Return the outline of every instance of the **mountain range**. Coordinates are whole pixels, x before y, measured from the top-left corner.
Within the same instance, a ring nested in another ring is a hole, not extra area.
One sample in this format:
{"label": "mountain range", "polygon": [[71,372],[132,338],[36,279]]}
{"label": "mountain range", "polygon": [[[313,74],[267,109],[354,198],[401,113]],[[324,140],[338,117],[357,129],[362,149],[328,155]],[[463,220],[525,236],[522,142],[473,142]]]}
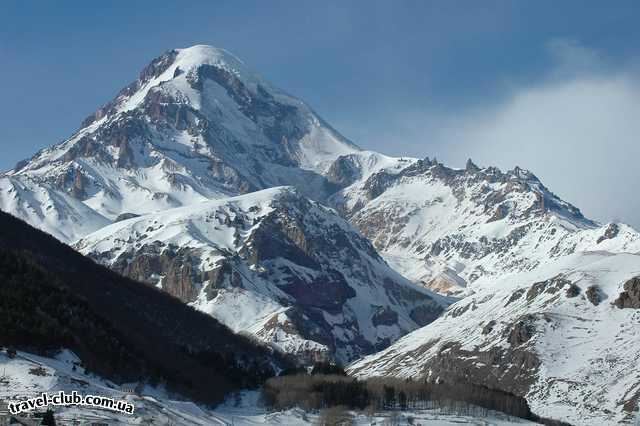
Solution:
{"label": "mountain range", "polygon": [[[295,364],[278,352],[253,340],[236,334],[210,316],[197,311],[150,285],[129,279],[100,266],[52,237],[5,213],[0,211],[0,325],[3,331],[0,341],[2,347],[15,347],[46,355],[53,355],[62,348],[72,351],[83,361],[77,366],[78,373],[96,375],[117,383],[144,381],[198,401],[211,404],[222,402],[229,393],[257,385],[280,370]],[[218,385],[212,389],[209,382],[214,382]],[[3,387],[7,379],[3,373]]]}
{"label": "mountain range", "polygon": [[454,376],[528,397],[538,412],[569,421],[623,420],[638,406],[640,378],[630,373],[637,351],[640,234],[623,223],[596,223],[548,189],[532,172],[517,167],[505,172],[468,161],[464,169],[450,168],[432,158],[393,157],[362,149],[337,132],[305,103],[272,86],[229,52],[206,45],[167,51],[153,61],[113,99],[87,118],[71,138],[45,149],[0,175],[0,208],[71,245],[81,253],[123,275],[150,284],[219,320],[237,333],[252,336],[277,351],[294,355],[301,364],[330,359],[350,364],[349,371],[356,376],[388,375],[443,380]]}

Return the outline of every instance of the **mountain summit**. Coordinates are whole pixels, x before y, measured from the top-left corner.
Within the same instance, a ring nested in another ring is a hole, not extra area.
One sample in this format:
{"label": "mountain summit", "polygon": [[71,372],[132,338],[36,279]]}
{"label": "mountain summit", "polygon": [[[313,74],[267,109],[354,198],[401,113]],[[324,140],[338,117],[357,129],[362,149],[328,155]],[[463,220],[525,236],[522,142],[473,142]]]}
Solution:
{"label": "mountain summit", "polygon": [[410,279],[442,293],[459,295],[472,293],[475,281],[484,276],[498,277],[508,273],[533,270],[550,260],[583,251],[634,252],[640,248],[640,235],[627,225],[612,223],[603,226],[583,216],[579,209],[555,195],[531,172],[517,167],[504,173],[495,167],[480,168],[471,163],[464,169],[450,168],[434,159],[393,159],[373,153],[359,152],[338,158],[332,167],[335,176],[350,176],[342,180],[342,188],[328,201],[368,238],[391,265]]}
{"label": "mountain summit", "polygon": [[222,49],[200,45],[166,52],[144,68],[137,79],[83,122],[82,128],[66,141],[41,151],[0,178],[0,208],[17,215],[64,241],[72,241],[122,217],[145,214],[200,201],[296,183],[303,193],[320,199],[331,188],[322,174],[338,156],[359,151],[358,147],[339,134],[302,102],[275,88],[251,71],[238,59]]}
{"label": "mountain summit", "polygon": [[358,148],[321,119],[308,105],[270,85],[229,52],[206,45],[168,51],[151,62],[130,85],[84,121],[80,130],[64,142],[43,150],[0,176],[0,208],[44,230],[119,273],[152,284],[220,320],[236,332],[248,334],[305,362],[328,358],[345,362],[381,349],[388,349],[351,365],[350,372],[366,377],[378,374],[452,380],[457,378],[526,396],[537,411],[570,420],[589,418],[592,424],[626,416],[620,411],[637,408],[637,379],[628,374],[638,356],[637,312],[640,289],[638,258],[640,235],[626,224],[597,224],[547,188],[532,172],[517,167],[505,172],[468,161],[464,169],[450,168],[434,159],[396,158]]}
{"label": "mountain summit", "polygon": [[120,220],[280,186],[295,186],[301,195],[334,208],[372,242],[388,263],[411,280],[445,294],[469,295],[477,278],[535,269],[546,260],[588,250],[630,251],[640,239],[637,233],[627,225],[611,223],[603,226],[584,217],[579,209],[556,196],[532,173],[517,167],[505,173],[494,167],[479,167],[470,160],[464,169],[451,169],[434,159],[396,158],[362,150],[338,133],[303,102],[272,86],[228,51],[201,45],[167,51],[144,68],[137,79],[84,121],[81,129],[66,141],[43,150],[0,177],[0,208],[69,243]]}

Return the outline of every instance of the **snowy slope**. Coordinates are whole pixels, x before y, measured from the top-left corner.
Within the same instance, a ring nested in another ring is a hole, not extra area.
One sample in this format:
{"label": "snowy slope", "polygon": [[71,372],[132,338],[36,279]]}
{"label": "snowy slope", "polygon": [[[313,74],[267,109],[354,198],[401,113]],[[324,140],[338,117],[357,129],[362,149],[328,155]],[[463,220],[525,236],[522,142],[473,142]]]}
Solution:
{"label": "snowy slope", "polygon": [[639,234],[622,224],[607,224],[605,228],[583,217],[579,210],[555,196],[532,173],[518,168],[504,173],[493,167],[481,169],[470,162],[464,170],[450,169],[434,160],[390,157],[370,151],[362,151],[331,128],[304,103],[282,92],[248,69],[242,61],[222,49],[202,45],[173,50],[153,60],[118,96],[86,119],[81,129],[68,140],[42,151],[0,177],[0,208],[17,216],[69,243],[107,224],[130,216],[146,214],[282,185],[295,185],[304,195],[336,208],[371,241],[387,261],[407,278],[445,294],[465,295],[473,292],[473,282],[479,277],[533,269],[546,259],[584,250],[634,251],[640,244]]}
{"label": "snowy slope", "polygon": [[[280,412],[270,412],[259,404],[259,391],[245,391],[214,409],[188,401],[176,399],[160,388],[147,385],[137,394],[124,392],[120,386],[93,374],[85,374],[84,369],[78,366],[83,362],[70,352],[65,350],[52,358],[44,357],[25,352],[18,352],[17,358],[9,359],[4,352],[0,352],[0,377],[4,386],[0,386],[0,400],[13,401],[40,396],[42,392],[56,393],[62,391],[69,393],[75,391],[82,395],[108,396],[117,400],[126,400],[135,406],[134,415],[126,415],[108,410],[93,409],[86,407],[61,406],[53,408],[57,424],[71,424],[75,421],[85,424],[92,422],[103,422],[109,424],[150,424],[203,425],[310,425],[318,423],[320,413],[308,413],[298,408]],[[475,418],[469,416],[440,414],[434,410],[399,412],[399,420],[406,422],[410,417],[420,424],[439,425],[479,424],[500,426],[515,425],[531,425],[534,423],[509,417],[499,413],[492,413],[489,417]],[[371,417],[358,413],[352,413],[355,425],[368,425],[374,422],[382,424],[388,417],[389,413],[379,413]]]}
{"label": "snowy slope", "polygon": [[368,241],[332,210],[307,199],[292,187],[279,187],[227,199],[210,201],[121,221],[90,234],[74,245],[79,251],[127,276],[152,283],[218,319],[235,331],[249,333],[287,352],[294,353],[307,360],[335,357],[343,362],[384,347],[408,332],[437,318],[447,300],[412,284],[394,271],[380,258]]}
{"label": "snowy slope", "polygon": [[[66,228],[55,235],[68,242],[95,229],[95,219],[89,225],[63,219],[82,208],[76,202],[56,203],[52,214],[45,218],[41,215],[25,211],[25,204],[33,211],[43,210],[48,200],[30,195],[47,191],[49,198],[63,199],[70,197],[87,206],[85,216],[102,217],[112,221],[124,214],[145,214],[202,201],[282,185],[296,185],[308,195],[321,199],[326,192],[326,179],[321,175],[336,158],[360,150],[335,131],[302,102],[280,91],[249,70],[241,61],[226,51],[208,46],[194,46],[170,51],[152,61],[142,72],[137,80],[122,90],[118,96],[84,121],[82,128],[68,140],[44,150],[0,176],[0,209],[16,215],[43,229]],[[27,186],[30,192],[7,193],[10,186]]]}
{"label": "snowy slope", "polygon": [[637,366],[640,353],[640,307],[620,309],[613,303],[623,290],[623,284],[640,274],[640,254],[613,254],[605,252],[590,252],[570,255],[544,265],[533,271],[506,275],[500,279],[480,278],[475,294],[451,306],[445,315],[434,322],[406,336],[382,352],[365,358],[350,366],[349,371],[359,377],[386,375],[451,380],[456,377],[504,389],[525,396],[536,414],[580,424],[598,425],[611,424],[630,417],[640,395],[640,371]]}
{"label": "snowy slope", "polygon": [[40,184],[29,178],[19,179],[12,177],[0,178],[0,202],[1,210],[7,211],[31,224],[37,224],[40,229],[63,241],[72,241],[86,234],[101,228],[111,223],[111,221],[68,194],[59,191],[47,184]]}
{"label": "snowy slope", "polygon": [[350,170],[351,181],[347,180],[344,187],[328,201],[342,212],[374,245],[391,265],[410,279],[442,293],[462,295],[474,292],[478,278],[488,276],[498,277],[506,273],[532,270],[550,259],[581,251],[602,250],[613,252],[634,252],[640,250],[640,234],[624,224],[609,224],[602,226],[583,217],[578,209],[555,196],[530,172],[518,168],[504,173],[495,168],[480,169],[470,162],[465,169],[451,169],[434,160],[384,159],[370,166],[371,154],[363,152],[340,158],[337,162],[342,170]]}

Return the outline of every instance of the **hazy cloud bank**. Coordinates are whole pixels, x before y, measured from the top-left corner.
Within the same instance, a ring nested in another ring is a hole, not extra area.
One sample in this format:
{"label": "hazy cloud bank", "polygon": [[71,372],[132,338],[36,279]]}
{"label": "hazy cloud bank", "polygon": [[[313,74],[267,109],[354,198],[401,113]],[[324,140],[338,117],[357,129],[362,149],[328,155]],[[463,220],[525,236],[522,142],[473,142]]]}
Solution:
{"label": "hazy cloud bank", "polygon": [[497,165],[505,170],[517,165],[532,170],[552,191],[581,208],[584,214],[601,221],[622,220],[640,229],[640,140],[640,82],[638,70],[633,63],[615,66],[606,63],[599,53],[571,41],[553,40],[548,47],[555,65],[538,83],[511,87],[507,96],[455,112],[434,110],[404,112],[392,119],[392,127],[398,130],[412,154],[434,156],[453,166],[462,166],[468,156],[481,165]]}

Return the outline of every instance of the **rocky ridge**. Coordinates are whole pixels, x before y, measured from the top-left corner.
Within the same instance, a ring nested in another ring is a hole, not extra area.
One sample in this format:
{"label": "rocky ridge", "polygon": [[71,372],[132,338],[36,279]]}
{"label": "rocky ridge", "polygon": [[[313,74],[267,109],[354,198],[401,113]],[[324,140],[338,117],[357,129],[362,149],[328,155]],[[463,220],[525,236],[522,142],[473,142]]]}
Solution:
{"label": "rocky ridge", "polygon": [[325,359],[337,359],[343,363],[385,347],[406,333],[434,320],[448,303],[446,299],[417,287],[389,268],[368,241],[333,211],[307,199],[291,186],[266,190],[218,201],[211,201],[126,220],[104,228],[82,239],[75,244],[77,250],[124,275],[153,284],[221,321],[237,332],[248,333],[284,351],[293,353],[306,362]]}
{"label": "rocky ridge", "polygon": [[[536,414],[577,424],[600,425],[631,419],[638,406],[640,376],[635,365],[640,353],[640,309],[619,303],[637,283],[640,272],[640,255],[593,252],[568,255],[531,271],[508,275],[499,279],[484,278],[476,293],[454,304],[436,321],[404,337],[385,350],[355,362],[349,368],[349,372],[359,377],[384,376],[423,378],[430,380],[464,380],[508,391],[525,397]],[[594,305],[588,293],[595,287],[601,300]]]}
{"label": "rocky ridge", "polygon": [[[499,277],[507,273],[533,270],[549,260],[584,251],[607,251],[615,253],[637,250],[640,235],[627,225],[613,223],[601,225],[584,217],[580,211],[551,192],[531,172],[518,168],[505,172],[493,167],[481,168],[469,161],[465,169],[451,169],[435,160],[389,159],[374,153],[361,152],[342,157],[335,162],[351,179],[328,200],[368,238],[393,267],[412,280],[442,293],[462,296],[475,292],[475,281],[484,276]],[[377,157],[379,166],[361,165]]]}
{"label": "rocky ridge", "polygon": [[[640,237],[631,227],[618,223],[598,224],[546,188],[533,173],[516,167],[509,172],[468,162],[464,169],[450,168],[434,159],[396,158],[362,150],[339,134],[303,103],[269,84],[229,53],[206,45],[169,51],[153,61],[130,86],[84,121],[80,130],[66,141],[44,150],[0,176],[0,208],[48,232],[121,273],[150,282],[234,328],[308,360],[331,356],[344,361],[385,347],[405,333],[432,320],[447,301],[409,283],[391,269],[389,265],[410,280],[441,293],[463,297],[440,318],[373,357],[353,365],[353,374],[377,374],[439,376],[457,375],[528,396],[542,414],[569,419],[585,417],[593,423],[623,418],[636,403],[638,379],[628,373],[637,345],[627,346],[619,342],[636,342],[638,257]],[[296,190],[271,189],[282,185],[295,186]],[[570,366],[562,353],[570,353],[574,362]],[[336,209],[342,218],[323,205]]]}
{"label": "rocky ridge", "polygon": [[74,241],[124,214],[144,214],[204,201],[296,182],[303,193],[319,198],[333,188],[321,174],[338,155],[355,152],[360,149],[335,131],[302,102],[280,91],[249,70],[242,62],[226,51],[208,46],[195,46],[185,49],[172,50],[153,60],[141,73],[138,79],[121,91],[116,97],[85,120],[80,130],[66,141],[42,150],[30,159],[21,162],[0,177],[0,208],[17,216],[67,242]]}

